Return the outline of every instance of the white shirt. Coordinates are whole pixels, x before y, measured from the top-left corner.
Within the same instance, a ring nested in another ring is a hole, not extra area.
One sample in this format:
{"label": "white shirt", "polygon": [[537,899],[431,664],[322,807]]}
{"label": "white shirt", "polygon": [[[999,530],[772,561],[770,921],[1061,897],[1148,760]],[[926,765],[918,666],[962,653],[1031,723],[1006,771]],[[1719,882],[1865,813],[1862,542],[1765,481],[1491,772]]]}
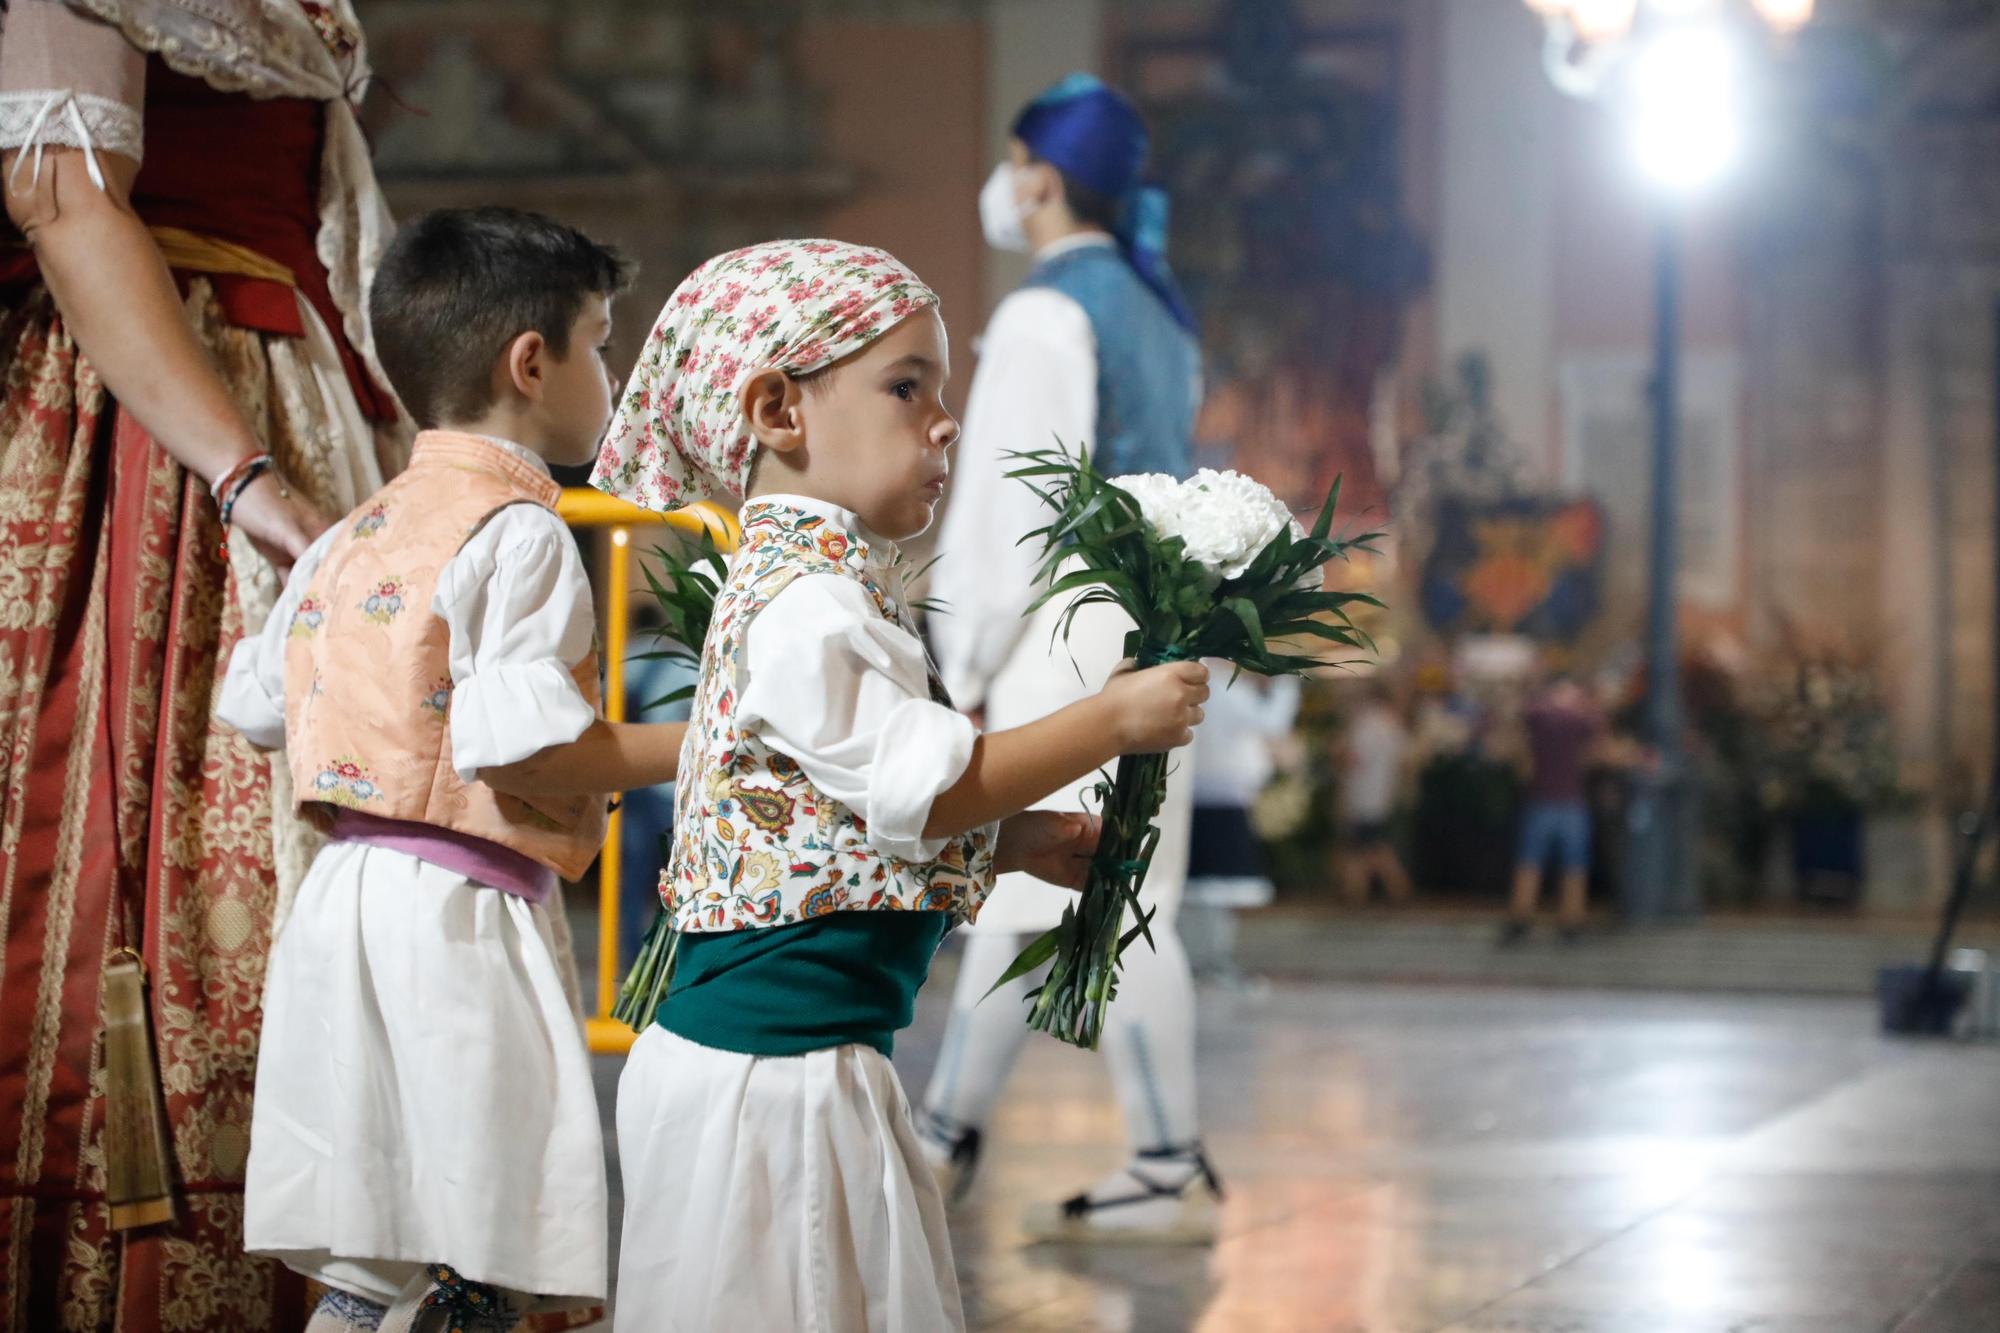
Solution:
{"label": "white shirt", "polygon": [[[594,643],[594,609],[589,579],[568,528],[556,514],[538,505],[518,504],[502,509],[475,533],[442,569],[430,607],[447,625],[449,670],[454,686],[450,718],[453,767],[462,781],[476,781],[481,770],[508,765],[580,737],[597,717],[570,675]],[[284,665],[291,618],[333,540],[346,528],[336,524],[312,544],[296,563],[283,593],[260,633],[236,644],[217,704],[217,716],[263,749],[281,749],[284,744]],[[546,463],[520,445],[493,441],[547,474]]]}
{"label": "white shirt", "polygon": [[1367,821],[1387,820],[1394,812],[1403,764],[1409,747],[1408,733],[1390,708],[1377,702],[1365,706],[1354,720],[1347,742],[1348,756],[1342,794],[1342,809],[1349,819]]}
{"label": "white shirt", "polygon": [[[809,574],[792,581],[750,620],[739,665],[737,723],[798,763],[815,787],[863,817],[870,845],[885,854],[916,862],[936,859],[949,839],[921,837],[935,799],[965,774],[977,732],[968,718],[930,698],[928,657],[920,639],[884,617],[861,584],[841,574]],[[872,569],[893,599],[902,604],[906,596],[895,544],[867,532],[853,513],[821,500],[793,494],[757,498],[805,510],[862,537],[869,546]]]}
{"label": "white shirt", "polygon": [[1272,745],[1290,730],[1299,705],[1300,687],[1296,677],[1279,677],[1258,685],[1245,678],[1229,683],[1234,668],[1228,663],[1211,659],[1212,691],[1203,725],[1198,729],[1192,757],[1195,804],[1249,807],[1269,781],[1275,767]]}
{"label": "white shirt", "polygon": [[[1005,476],[1018,465],[1007,453],[1055,447],[1096,449],[1098,351],[1088,316],[1075,300],[1049,288],[1027,288],[1009,295],[997,307],[979,345],[979,360],[952,466],[951,500],[941,525],[930,589],[947,611],[930,622],[943,680],[959,707],[979,707],[1024,629],[1023,614],[1040,590],[1034,580],[1040,549],[1019,539],[1048,522],[1048,509],[1028,487]],[[1036,255],[1038,262],[1080,248],[1115,244],[1099,233],[1059,240]]]}

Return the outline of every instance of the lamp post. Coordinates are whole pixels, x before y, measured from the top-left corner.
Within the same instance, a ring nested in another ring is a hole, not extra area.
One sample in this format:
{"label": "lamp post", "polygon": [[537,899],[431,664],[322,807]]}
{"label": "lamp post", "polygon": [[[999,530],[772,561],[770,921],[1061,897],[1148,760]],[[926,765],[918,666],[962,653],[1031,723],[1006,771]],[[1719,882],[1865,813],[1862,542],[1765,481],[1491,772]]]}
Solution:
{"label": "lamp post", "polygon": [[1679,379],[1682,212],[1686,201],[1724,174],[1738,154],[1746,117],[1744,44],[1751,39],[1790,35],[1810,20],[1814,0],[1523,0],[1545,22],[1544,65],[1553,85],[1568,96],[1611,102],[1628,121],[1635,158],[1655,188],[1653,372],[1650,387],[1652,449],[1646,631],[1646,730],[1654,761],[1636,776],[1630,822],[1631,841],[1621,894],[1627,917],[1640,922],[1695,912],[1692,806],[1682,746],[1677,640]]}

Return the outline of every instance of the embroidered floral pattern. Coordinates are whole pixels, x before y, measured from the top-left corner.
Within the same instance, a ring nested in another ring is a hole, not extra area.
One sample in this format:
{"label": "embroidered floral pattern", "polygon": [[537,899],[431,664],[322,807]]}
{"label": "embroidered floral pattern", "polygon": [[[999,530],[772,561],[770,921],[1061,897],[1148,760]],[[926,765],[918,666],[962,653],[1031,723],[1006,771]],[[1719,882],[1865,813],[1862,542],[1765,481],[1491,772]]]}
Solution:
{"label": "embroidered floral pattern", "polygon": [[359,29],[345,20],[331,5],[310,0],[300,0],[300,6],[327,49],[337,62],[345,64],[353,60],[361,47],[361,35]]}
{"label": "embroidered floral pattern", "polygon": [[781,791],[739,787],[736,799],[746,819],[756,827],[767,832],[782,832],[791,825],[795,802]]}
{"label": "embroidered floral pattern", "polygon": [[350,756],[324,763],[314,782],[312,799],[349,808],[359,808],[379,798],[380,791],[371,772]]}
{"label": "embroidered floral pattern", "polygon": [[904,608],[891,595],[865,541],[817,516],[784,506],[753,502],[742,511],[743,537],[728,580],[718,597],[694,702],[688,765],[677,788],[674,853],[661,882],[661,899],[681,929],[715,931],[776,925],[848,910],[936,910],[968,921],[991,890],[993,849],[989,830],[976,830],[948,843],[935,861],[919,864],[885,856],[868,843],[865,821],[812,786],[795,761],[736,731],[734,677],[743,634],[752,617],[796,577],[835,572],[861,583],[882,616],[915,632]]}
{"label": "embroidered floral pattern", "polygon": [[325,604],[317,598],[306,596],[296,606],[288,633],[288,638],[309,638],[318,632],[324,621]]}
{"label": "embroidered floral pattern", "polygon": [[371,538],[379,533],[387,524],[387,513],[386,506],[378,503],[366,511],[353,525],[352,534],[357,539]]}
{"label": "embroidered floral pattern", "polygon": [[[314,637],[290,639],[286,646],[286,680],[323,680],[326,697],[289,713],[287,729],[293,792],[303,801],[321,800],[316,788],[324,784],[352,802],[354,776],[320,761],[333,755],[370,770],[357,775],[375,789],[364,809],[381,817],[429,822],[505,845],[571,878],[582,876],[603,841],[605,798],[568,794],[523,802],[482,783],[462,783],[451,769],[448,721],[456,710],[445,624],[429,612],[441,572],[463,545],[463,533],[473,522],[513,503],[553,501],[556,487],[533,469],[515,470],[511,455],[488,442],[441,432],[421,437],[411,466],[356,512],[358,519],[377,507],[390,516],[389,530],[374,540],[358,535],[352,519],[337,530],[306,593],[327,607],[325,627]],[[599,657],[593,649],[570,669],[571,680],[593,710],[600,699]]]}
{"label": "embroidered floral pattern", "polygon": [[594,486],[658,511],[677,508],[709,495],[743,496],[755,447],[741,419],[737,390],[745,372],[773,365],[795,376],[810,373],[864,348],[912,313],[937,305],[938,297],[914,273],[884,251],[832,241],[774,241],[712,258],[683,281],[666,303],[638,360],[592,476]]}
{"label": "embroidered floral pattern", "polygon": [[388,578],[377,584],[359,606],[368,620],[379,625],[388,625],[400,614],[404,607],[407,584],[401,578]]}
{"label": "embroidered floral pattern", "polygon": [[[305,1314],[296,1276],[243,1250],[243,1169],[270,934],[310,853],[305,829],[272,801],[271,762],[213,716],[213,688],[243,632],[269,612],[278,585],[213,559],[220,536],[213,504],[109,396],[41,287],[29,282],[13,293],[0,332],[0,387],[7,442],[0,455],[0,706],[10,736],[0,766],[5,852],[14,881],[6,974],[15,987],[0,1025],[0,1066],[8,1071],[6,1273],[3,1327],[43,1330],[153,1329],[208,1333],[295,1328]],[[138,1235],[110,1231],[105,1189],[107,1076],[97,980],[120,913],[149,951],[149,1014],[178,1203],[176,1221]],[[226,324],[205,279],[188,291],[191,327],[231,394],[281,456],[300,497],[321,510],[344,511],[362,466],[347,436],[328,428],[335,382],[313,377],[276,337]],[[56,624],[64,609],[82,606],[96,556],[107,586],[126,589],[69,630]]]}
{"label": "embroidered floral pattern", "polygon": [[434,1284],[418,1304],[421,1311],[442,1311],[446,1317],[443,1327],[447,1333],[506,1333],[516,1327],[522,1313],[499,1288],[466,1279],[446,1264],[431,1265],[425,1272]]}

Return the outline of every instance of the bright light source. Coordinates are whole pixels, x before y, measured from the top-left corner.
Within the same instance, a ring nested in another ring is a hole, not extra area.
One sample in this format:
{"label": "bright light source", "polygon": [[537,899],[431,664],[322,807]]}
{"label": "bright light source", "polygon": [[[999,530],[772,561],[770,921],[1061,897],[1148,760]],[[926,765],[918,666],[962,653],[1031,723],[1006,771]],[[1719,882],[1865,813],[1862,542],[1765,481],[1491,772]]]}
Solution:
{"label": "bright light source", "polygon": [[1815,7],[1814,0],[1753,0],[1754,6],[1763,19],[1780,32],[1789,33],[1798,31],[1810,21]]}
{"label": "bright light source", "polygon": [[613,529],[612,536],[613,545],[621,547],[625,546],[629,543],[630,537],[628,529],[621,527]]}
{"label": "bright light source", "polygon": [[1702,15],[1715,8],[1716,0],[1648,0],[1650,8],[1663,16],[1673,18],[1688,18]]}
{"label": "bright light source", "polygon": [[1569,6],[1571,21],[1581,39],[1591,44],[1621,38],[1631,27],[1636,15],[1639,0],[1574,0]]}
{"label": "bright light source", "polygon": [[1742,133],[1742,72],[1739,55],[1725,31],[1712,25],[1672,27],[1647,41],[1633,59],[1631,84],[1633,143],[1640,165],[1651,177],[1669,188],[1692,191],[1722,174],[1739,155]]}

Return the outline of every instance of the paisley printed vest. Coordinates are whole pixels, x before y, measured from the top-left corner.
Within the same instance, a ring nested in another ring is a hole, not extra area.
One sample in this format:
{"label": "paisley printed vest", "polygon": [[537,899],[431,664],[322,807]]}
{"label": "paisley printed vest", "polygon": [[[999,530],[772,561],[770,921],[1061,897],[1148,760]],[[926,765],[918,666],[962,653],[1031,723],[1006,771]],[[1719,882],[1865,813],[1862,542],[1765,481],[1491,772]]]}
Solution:
{"label": "paisley printed vest", "polygon": [[[797,578],[828,573],[860,582],[883,617],[914,634],[915,627],[870,556],[866,540],[814,513],[786,505],[753,501],[742,511],[742,541],[717,601],[707,637],[677,784],[673,853],[660,884],[662,899],[678,930],[700,933],[777,926],[842,911],[909,910],[947,912],[955,923],[972,919],[993,884],[994,829],[979,828],[951,840],[935,860],[921,864],[885,855],[870,844],[862,817],[816,789],[795,761],[736,728],[739,663],[747,628],[756,614]],[[933,671],[932,698],[950,706]],[[802,679],[798,688],[815,688],[818,682]]]}
{"label": "paisley printed vest", "polygon": [[[440,573],[471,535],[499,510],[521,502],[553,508],[561,488],[531,464],[478,437],[434,431],[419,435],[409,468],[345,520],[345,531],[333,541],[293,615],[285,664],[287,753],[300,807],[326,821],[332,806],[435,826],[505,846],[573,881],[589,868],[605,835],[608,802],[601,795],[524,800],[457,777],[453,767],[449,724],[452,692],[446,624],[430,608]],[[601,705],[596,651],[573,667],[572,677],[593,709]]]}

